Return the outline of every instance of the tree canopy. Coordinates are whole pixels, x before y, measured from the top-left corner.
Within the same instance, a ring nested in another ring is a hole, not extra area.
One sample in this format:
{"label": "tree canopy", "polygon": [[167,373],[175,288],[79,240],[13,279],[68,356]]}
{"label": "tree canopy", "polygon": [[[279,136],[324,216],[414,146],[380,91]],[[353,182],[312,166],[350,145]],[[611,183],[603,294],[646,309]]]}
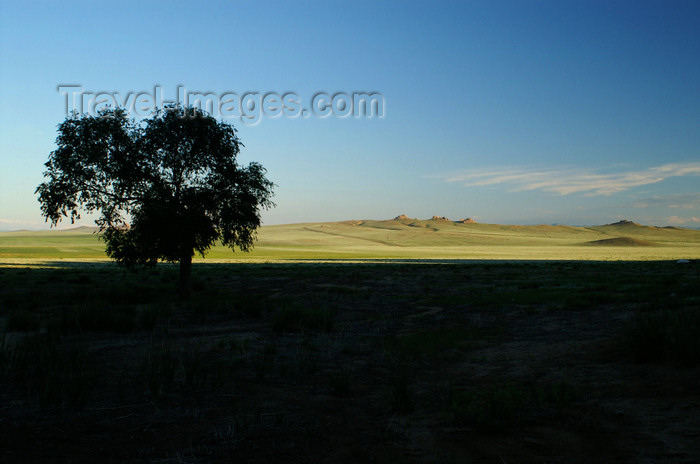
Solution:
{"label": "tree canopy", "polygon": [[37,187],[42,213],[53,226],[64,218],[70,218],[72,224],[83,212],[99,214],[96,222],[103,234],[107,255],[125,266],[151,265],[160,260],[180,263],[180,286],[189,288],[192,258],[196,252],[203,255],[218,239],[226,246],[247,251],[252,248],[261,219],[260,211],[274,206],[271,200],[274,184],[265,177],[266,169],[254,162],[242,167],[236,161],[242,145],[234,127],[196,108],[171,106],[157,110],[152,117],[139,123],[127,117],[126,111],[120,108],[103,110],[97,116],[72,114],[58,126],[57,149],[50,154],[44,175],[46,180]]}

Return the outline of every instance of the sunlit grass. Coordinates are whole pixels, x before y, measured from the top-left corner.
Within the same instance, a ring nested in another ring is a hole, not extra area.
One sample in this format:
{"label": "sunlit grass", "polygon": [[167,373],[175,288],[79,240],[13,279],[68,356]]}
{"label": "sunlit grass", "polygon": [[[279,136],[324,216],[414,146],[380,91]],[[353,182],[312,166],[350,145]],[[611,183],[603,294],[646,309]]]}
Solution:
{"label": "sunlit grass", "polygon": [[[441,221],[422,221],[408,225],[398,221],[348,221],[332,223],[317,223],[265,226],[259,230],[259,239],[251,253],[243,253],[218,245],[209,250],[204,260],[230,262],[241,261],[338,260],[373,259],[418,259],[581,260],[664,260],[700,257],[700,231],[684,229],[670,229],[632,225],[628,226],[571,227],[565,226],[516,226],[485,224],[457,224]],[[0,262],[7,263],[28,259],[37,260],[69,259],[73,260],[106,259],[103,242],[90,228],[72,230],[32,232],[28,231],[0,233]]]}

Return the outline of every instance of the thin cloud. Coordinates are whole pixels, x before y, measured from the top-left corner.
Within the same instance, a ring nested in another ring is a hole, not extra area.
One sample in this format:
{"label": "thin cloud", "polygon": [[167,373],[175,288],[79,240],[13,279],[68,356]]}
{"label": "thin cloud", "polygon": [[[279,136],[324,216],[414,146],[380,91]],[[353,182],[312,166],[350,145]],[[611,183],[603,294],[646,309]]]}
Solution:
{"label": "thin cloud", "polygon": [[680,224],[678,225],[693,223],[700,223],[700,218],[695,217],[685,218],[677,216],[673,216],[669,217],[668,222],[672,224]]}
{"label": "thin cloud", "polygon": [[495,170],[473,172],[444,178],[448,182],[459,182],[467,186],[509,185],[513,191],[521,191],[540,190],[565,195],[580,193],[590,196],[597,195],[609,195],[641,186],[657,183],[672,177],[693,176],[700,176],[700,163],[673,163],[649,168],[642,170],[604,174],[589,170],[562,169],[554,170],[527,170],[511,168]]}
{"label": "thin cloud", "polygon": [[39,227],[43,224],[35,221],[26,221],[8,218],[0,218],[0,230],[13,230],[25,228],[34,228]]}
{"label": "thin cloud", "polygon": [[13,219],[10,219],[0,218],[0,224],[15,225],[23,224],[27,224],[27,222]]}
{"label": "thin cloud", "polygon": [[633,201],[630,205],[637,208],[658,207],[681,209],[700,209],[700,193],[692,193],[688,194],[679,194],[649,197]]}

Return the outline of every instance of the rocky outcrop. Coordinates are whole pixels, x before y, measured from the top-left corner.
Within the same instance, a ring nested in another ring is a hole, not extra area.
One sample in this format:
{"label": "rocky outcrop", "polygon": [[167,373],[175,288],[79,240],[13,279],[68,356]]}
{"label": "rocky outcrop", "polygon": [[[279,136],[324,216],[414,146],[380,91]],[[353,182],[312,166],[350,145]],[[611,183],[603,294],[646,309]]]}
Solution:
{"label": "rocky outcrop", "polygon": [[[401,221],[416,221],[419,219],[409,217],[404,214],[395,217],[394,220]],[[450,219],[444,216],[433,215],[429,220],[436,221],[452,222]],[[478,222],[472,218],[467,218],[457,221],[453,222],[459,223],[472,224]]]}
{"label": "rocky outcrop", "polygon": [[607,224],[612,226],[631,225],[639,225],[639,224],[627,219],[623,219],[615,223]]}

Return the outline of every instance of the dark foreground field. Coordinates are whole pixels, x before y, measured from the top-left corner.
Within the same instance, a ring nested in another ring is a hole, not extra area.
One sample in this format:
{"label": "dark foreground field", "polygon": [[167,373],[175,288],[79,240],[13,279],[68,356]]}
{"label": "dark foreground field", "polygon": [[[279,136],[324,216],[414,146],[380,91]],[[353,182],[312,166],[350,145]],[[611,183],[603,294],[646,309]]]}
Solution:
{"label": "dark foreground field", "polygon": [[54,268],[27,265],[0,268],[0,461],[7,463],[275,463],[479,463],[700,462],[700,277],[693,265],[664,262],[632,263],[560,262],[377,264],[196,264],[194,292],[190,302],[179,302],[175,289],[176,269],[166,265],[134,275],[109,264],[56,263]]}

